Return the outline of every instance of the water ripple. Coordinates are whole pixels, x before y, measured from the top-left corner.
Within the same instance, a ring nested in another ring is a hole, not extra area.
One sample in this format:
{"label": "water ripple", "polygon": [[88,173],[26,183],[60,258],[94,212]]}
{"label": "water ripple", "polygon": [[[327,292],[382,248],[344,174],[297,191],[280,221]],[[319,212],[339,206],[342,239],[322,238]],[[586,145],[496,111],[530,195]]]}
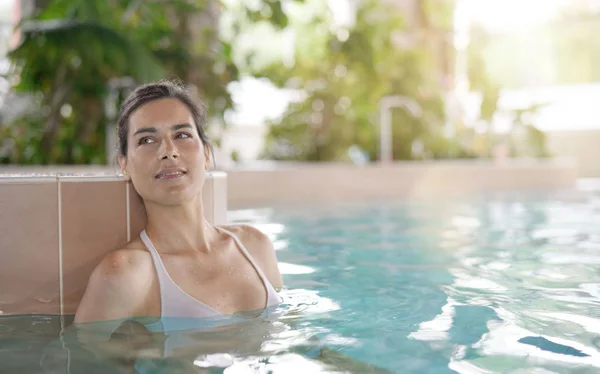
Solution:
{"label": "water ripple", "polygon": [[[182,334],[192,342],[186,347],[189,357],[182,354],[167,358],[154,357],[155,347],[131,347],[136,342],[155,339],[139,333],[129,341],[120,341],[119,363],[146,354],[149,372],[192,372],[200,367],[243,372],[335,372],[366,373],[371,372],[434,373],[466,372],[485,373],[594,373],[600,371],[600,232],[600,194],[572,191],[567,193],[524,194],[508,193],[484,200],[420,202],[319,206],[291,210],[279,209],[245,210],[229,214],[233,223],[253,223],[269,235],[274,242],[287,288],[281,293],[284,301],[276,313],[278,319],[268,324],[244,325],[226,335],[244,340],[246,350],[221,350],[213,356],[201,350],[215,347],[217,340],[207,341],[203,334],[189,332]],[[67,332],[57,339],[61,321],[53,318],[2,316],[0,320],[0,363],[7,354],[19,355],[34,368],[41,362],[53,373],[56,357],[66,360],[63,347],[68,347],[71,364],[86,369],[108,365],[106,360],[99,362],[82,353],[80,344]]]}

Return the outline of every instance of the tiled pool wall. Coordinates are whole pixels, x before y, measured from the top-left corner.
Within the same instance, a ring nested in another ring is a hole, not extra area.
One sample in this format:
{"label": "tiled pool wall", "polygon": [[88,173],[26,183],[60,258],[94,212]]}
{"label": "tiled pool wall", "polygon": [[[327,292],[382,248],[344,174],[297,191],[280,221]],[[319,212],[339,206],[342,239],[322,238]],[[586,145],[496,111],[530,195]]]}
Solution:
{"label": "tiled pool wall", "polygon": [[[69,171],[71,175],[51,173],[39,174],[40,168],[11,168],[0,168],[0,310],[2,314],[74,314],[85,289],[89,275],[105,254],[123,245],[142,230],[145,220],[145,212],[137,194],[130,183],[125,182],[108,169],[58,167],[62,172]],[[543,160],[494,162],[476,161],[412,162],[362,166],[330,163],[316,164],[277,164],[252,168],[244,167],[209,173],[203,196],[207,219],[214,224],[226,224],[227,210],[271,206],[279,204],[317,204],[340,201],[367,201],[371,199],[440,199],[474,195],[506,190],[535,191],[540,189],[573,188],[577,185],[577,165],[568,160]]]}
{"label": "tiled pool wall", "polygon": [[[122,246],[141,231],[145,223],[145,212],[140,199],[131,184],[114,175],[84,175],[32,174],[0,175],[0,314],[74,314],[85,289],[89,276],[94,268],[107,253]],[[203,199],[207,221],[216,224],[224,224],[226,219],[226,182],[224,173],[215,172],[208,174]]]}
{"label": "tiled pool wall", "polygon": [[550,160],[510,161],[499,163],[480,161],[403,162],[386,165],[376,165],[360,167],[346,164],[290,164],[286,166],[232,169],[227,171],[227,201],[230,209],[264,206],[281,203],[288,204],[322,203],[339,201],[379,199],[440,199],[467,196],[507,190],[523,190],[534,191],[540,189],[569,188],[574,187],[577,181],[577,166],[571,160]]}

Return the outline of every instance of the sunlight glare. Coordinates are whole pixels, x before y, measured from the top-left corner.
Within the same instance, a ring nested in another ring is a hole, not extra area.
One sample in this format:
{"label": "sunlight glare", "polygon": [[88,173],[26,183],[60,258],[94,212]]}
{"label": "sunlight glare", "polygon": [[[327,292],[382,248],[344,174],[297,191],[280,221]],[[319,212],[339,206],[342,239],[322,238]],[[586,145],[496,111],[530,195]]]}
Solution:
{"label": "sunlight glare", "polygon": [[465,9],[469,16],[472,22],[481,23],[484,27],[490,31],[504,33],[514,31],[522,31],[539,25],[549,20],[557,14],[563,6],[567,5],[570,0],[463,0]]}

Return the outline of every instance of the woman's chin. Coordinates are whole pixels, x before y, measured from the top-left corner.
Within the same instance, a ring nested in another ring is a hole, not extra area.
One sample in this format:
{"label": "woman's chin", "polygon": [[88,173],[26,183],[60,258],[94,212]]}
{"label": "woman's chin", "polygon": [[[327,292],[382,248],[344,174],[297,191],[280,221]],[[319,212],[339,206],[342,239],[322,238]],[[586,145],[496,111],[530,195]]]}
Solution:
{"label": "woman's chin", "polygon": [[202,188],[198,188],[196,185],[189,183],[159,183],[146,190],[142,199],[147,203],[152,203],[152,204],[169,206],[190,204],[195,202],[202,198]]}
{"label": "woman's chin", "polygon": [[169,188],[169,190],[157,199],[157,202],[166,205],[182,205],[191,203],[196,202],[198,198],[202,196],[201,191],[200,192],[186,188],[182,186],[176,186],[178,187]]}

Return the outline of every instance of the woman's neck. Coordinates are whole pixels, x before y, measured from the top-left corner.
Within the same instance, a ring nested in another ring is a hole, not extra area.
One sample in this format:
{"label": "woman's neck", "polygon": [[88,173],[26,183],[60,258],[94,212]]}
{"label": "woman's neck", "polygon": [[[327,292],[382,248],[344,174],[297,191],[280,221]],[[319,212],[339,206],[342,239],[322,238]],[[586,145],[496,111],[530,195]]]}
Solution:
{"label": "woman's neck", "polygon": [[195,200],[186,204],[170,206],[160,205],[152,203],[146,203],[146,211],[147,217],[146,232],[152,241],[160,252],[184,252],[195,251],[210,252],[211,248],[210,244],[216,235],[216,231],[213,226],[208,223],[204,216],[204,211],[201,198],[200,197]]}

